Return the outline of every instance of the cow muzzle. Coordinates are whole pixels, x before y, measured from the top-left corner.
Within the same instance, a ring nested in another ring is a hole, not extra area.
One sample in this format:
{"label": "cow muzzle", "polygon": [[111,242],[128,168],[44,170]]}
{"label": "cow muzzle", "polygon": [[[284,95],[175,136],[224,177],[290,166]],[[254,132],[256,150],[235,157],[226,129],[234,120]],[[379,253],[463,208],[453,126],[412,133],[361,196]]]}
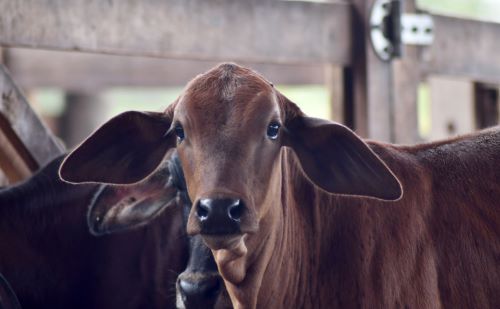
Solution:
{"label": "cow muzzle", "polygon": [[207,198],[203,198],[198,200],[195,206],[195,213],[200,225],[200,233],[203,235],[209,235],[220,236],[237,234],[241,234],[241,220],[246,210],[244,203],[240,199],[224,198],[215,199]]}
{"label": "cow muzzle", "polygon": [[176,285],[177,291],[177,307],[186,309],[195,308],[214,308],[217,301],[223,288],[222,278],[216,273],[212,275],[190,274],[182,273],[179,277]]}

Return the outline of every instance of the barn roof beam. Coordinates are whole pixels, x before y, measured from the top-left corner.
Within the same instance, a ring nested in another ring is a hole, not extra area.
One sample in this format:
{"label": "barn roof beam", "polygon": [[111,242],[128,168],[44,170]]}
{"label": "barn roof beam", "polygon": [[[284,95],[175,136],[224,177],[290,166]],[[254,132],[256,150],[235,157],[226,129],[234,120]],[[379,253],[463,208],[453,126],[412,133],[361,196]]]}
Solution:
{"label": "barn roof beam", "polygon": [[343,2],[269,1],[244,1],[222,0],[215,1],[195,0],[151,0],[145,1],[123,0],[94,1],[82,0],[32,0],[18,1],[0,0],[0,12],[9,12],[0,16],[0,45],[46,49],[69,50],[111,54],[225,61],[227,60],[278,63],[333,63],[347,66],[351,60],[351,35],[350,30],[351,4]]}

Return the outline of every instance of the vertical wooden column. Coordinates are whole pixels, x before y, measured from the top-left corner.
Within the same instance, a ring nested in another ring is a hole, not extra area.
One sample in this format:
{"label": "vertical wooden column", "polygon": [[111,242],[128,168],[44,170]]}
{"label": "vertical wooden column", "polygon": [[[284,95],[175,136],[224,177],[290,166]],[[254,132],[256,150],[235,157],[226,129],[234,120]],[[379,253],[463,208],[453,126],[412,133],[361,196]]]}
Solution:
{"label": "vertical wooden column", "polygon": [[383,141],[394,141],[392,110],[392,89],[391,63],[383,61],[377,57],[371,45],[369,37],[370,33],[369,16],[374,0],[353,0],[352,33],[353,46],[352,47],[352,65],[346,75],[347,90],[350,94],[345,94],[349,97],[354,108],[354,126],[357,133],[365,137],[371,138]]}
{"label": "vertical wooden column", "polygon": [[500,120],[500,112],[499,91],[498,86],[493,86],[480,83],[474,83],[474,101],[475,119],[476,129],[486,128],[492,126],[499,124]]}
{"label": "vertical wooden column", "polygon": [[341,123],[345,123],[344,114],[344,91],[343,87],[344,83],[342,73],[342,68],[328,63],[325,67],[325,80],[326,86],[328,90],[330,103],[330,114],[329,118],[334,121]]}
{"label": "vertical wooden column", "polygon": [[[1,165],[0,167],[0,187],[2,187],[8,185],[9,183],[7,176],[6,176],[4,171],[3,170]],[[0,48],[0,65],[4,64],[4,52],[2,48]],[[0,152],[2,151],[3,145],[4,144],[0,144]]]}
{"label": "vertical wooden column", "polygon": [[[414,143],[420,140],[418,132],[418,117],[417,110],[418,88],[420,80],[420,73],[418,61],[418,55],[420,48],[416,46],[411,46],[405,45],[403,48],[403,54],[401,58],[393,60],[393,94],[392,98],[393,102],[393,108],[394,142],[399,143]],[[416,13],[416,7],[415,0],[400,1],[403,5],[402,12],[411,13]]]}
{"label": "vertical wooden column", "polygon": [[325,82],[329,93],[330,103],[330,119],[348,126],[349,128],[354,129],[353,103],[351,94],[348,87],[350,78],[350,69],[330,64],[325,66]]}
{"label": "vertical wooden column", "polygon": [[65,113],[61,120],[61,136],[70,149],[81,142],[99,126],[107,120],[107,109],[105,104],[98,94],[79,91],[72,91],[67,93],[65,97],[66,107]]}

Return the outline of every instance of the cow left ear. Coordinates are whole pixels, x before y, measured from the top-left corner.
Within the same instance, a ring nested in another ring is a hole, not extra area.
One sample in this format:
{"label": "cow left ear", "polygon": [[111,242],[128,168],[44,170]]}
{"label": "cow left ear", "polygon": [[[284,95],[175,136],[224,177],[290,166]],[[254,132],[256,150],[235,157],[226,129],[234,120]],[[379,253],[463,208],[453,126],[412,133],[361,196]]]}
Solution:
{"label": "cow left ear", "polygon": [[129,111],[114,117],[99,128],[89,137],[66,157],[60,167],[59,174],[62,180],[72,183],[89,183],[128,184],[138,182],[152,173],[161,162],[169,148],[175,146],[175,136],[168,134],[171,124],[171,117],[165,113],[160,113]]}
{"label": "cow left ear", "polygon": [[373,197],[384,200],[398,200],[402,195],[402,188],[398,179],[378,156],[353,132],[345,126],[325,120],[298,115],[286,123],[284,139],[284,145],[292,148],[296,154],[305,173],[312,182],[327,192],[341,194]]}

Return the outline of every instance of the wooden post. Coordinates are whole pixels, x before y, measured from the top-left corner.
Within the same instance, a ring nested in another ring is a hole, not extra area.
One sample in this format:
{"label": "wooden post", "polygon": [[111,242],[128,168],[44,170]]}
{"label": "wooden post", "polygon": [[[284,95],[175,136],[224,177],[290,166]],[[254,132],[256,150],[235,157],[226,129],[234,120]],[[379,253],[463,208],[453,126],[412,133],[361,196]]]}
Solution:
{"label": "wooden post", "polygon": [[354,124],[356,132],[365,137],[371,138],[384,141],[390,141],[394,140],[394,133],[392,132],[393,120],[391,116],[392,108],[391,89],[392,85],[391,70],[391,66],[390,62],[385,62],[379,59],[373,50],[370,41],[369,34],[369,16],[374,0],[353,0],[352,35],[353,42],[352,55],[352,65],[347,73],[346,86],[349,93],[345,95],[352,101],[347,103],[354,107]]}
{"label": "wooden post", "polygon": [[61,120],[61,136],[69,148],[71,148],[80,143],[98,127],[107,120],[106,106],[99,96],[91,93],[74,91],[66,93],[66,108],[65,113]]}
{"label": "wooden post", "polygon": [[[394,142],[399,143],[414,143],[420,140],[418,132],[417,98],[420,76],[418,58],[420,48],[416,46],[411,46],[405,45],[402,57],[397,59],[393,60],[393,93],[392,98],[393,102],[393,122]],[[415,0],[402,1],[404,4],[402,12],[412,13],[416,12]]]}
{"label": "wooden post", "polygon": [[475,120],[476,129],[486,128],[492,126],[499,124],[499,88],[485,84],[479,83],[474,83],[474,98]]}
{"label": "wooden post", "polygon": [[342,68],[328,63],[325,67],[325,83],[328,90],[330,103],[330,114],[329,118],[334,121],[341,123],[345,123],[344,110],[345,101],[344,98],[344,91],[343,87],[344,83],[343,76],[343,72]]}

